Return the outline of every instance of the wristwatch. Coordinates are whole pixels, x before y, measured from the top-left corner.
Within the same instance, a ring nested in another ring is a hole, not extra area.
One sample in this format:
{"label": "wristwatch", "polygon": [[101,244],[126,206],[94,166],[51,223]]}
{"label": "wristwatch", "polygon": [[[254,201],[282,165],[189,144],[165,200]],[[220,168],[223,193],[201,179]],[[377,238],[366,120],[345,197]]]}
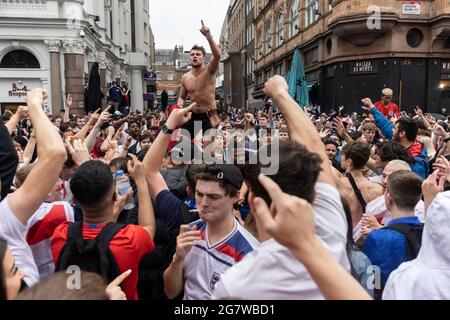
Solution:
{"label": "wristwatch", "polygon": [[443,140],[444,143],[448,143],[446,142],[450,141],[450,136],[444,139]]}
{"label": "wristwatch", "polygon": [[161,129],[162,131],[162,133],[167,134],[171,134],[175,131],[172,129],[171,130],[167,124],[164,124]]}

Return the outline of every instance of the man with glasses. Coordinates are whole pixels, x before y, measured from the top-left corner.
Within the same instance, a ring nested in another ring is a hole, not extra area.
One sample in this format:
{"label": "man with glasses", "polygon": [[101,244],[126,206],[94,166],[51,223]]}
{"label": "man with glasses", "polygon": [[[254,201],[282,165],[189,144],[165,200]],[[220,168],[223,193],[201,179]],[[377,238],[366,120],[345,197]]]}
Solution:
{"label": "man with glasses", "polygon": [[382,93],[381,100],[375,103],[374,105],[385,117],[389,118],[393,117],[398,118],[399,116],[399,107],[393,102],[392,101],[393,94],[393,90],[389,88],[383,88]]}

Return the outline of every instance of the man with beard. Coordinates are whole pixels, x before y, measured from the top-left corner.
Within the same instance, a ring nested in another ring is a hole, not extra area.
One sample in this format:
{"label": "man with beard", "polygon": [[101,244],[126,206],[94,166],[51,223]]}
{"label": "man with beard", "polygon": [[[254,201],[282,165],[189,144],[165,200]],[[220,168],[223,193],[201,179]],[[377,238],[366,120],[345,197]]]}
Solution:
{"label": "man with beard", "polygon": [[[194,132],[194,124],[196,121],[201,122],[203,132],[211,128],[211,123],[209,118],[213,117],[217,118],[215,95],[216,72],[217,72],[221,56],[220,47],[214,41],[209,28],[205,26],[202,19],[202,27],[200,31],[205,37],[210,45],[213,57],[210,63],[205,65],[206,50],[203,47],[195,45],[190,52],[190,62],[192,67],[191,71],[182,76],[180,94],[178,100],[178,105],[183,106],[188,93],[190,97],[191,103],[195,102],[197,103],[193,110],[192,118],[189,122],[185,124],[183,128],[189,131],[193,139],[198,132]],[[173,130],[177,128],[169,128]]]}
{"label": "man with beard", "polygon": [[395,140],[405,147],[414,159],[414,162],[411,164],[412,170],[424,179],[426,179],[428,175],[428,164],[427,160],[428,152],[424,145],[417,140],[418,130],[418,126],[414,119],[407,117],[402,117],[396,121],[395,126],[388,120],[382,114],[373,104],[370,98],[364,98],[362,101],[363,105],[369,109],[371,114],[374,116],[376,126],[380,129],[381,133],[389,140]]}

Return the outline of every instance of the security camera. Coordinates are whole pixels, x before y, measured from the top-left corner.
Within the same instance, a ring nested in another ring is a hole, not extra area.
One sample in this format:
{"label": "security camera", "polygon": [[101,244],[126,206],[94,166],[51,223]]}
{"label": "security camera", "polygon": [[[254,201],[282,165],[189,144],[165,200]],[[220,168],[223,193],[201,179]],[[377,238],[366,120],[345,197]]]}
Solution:
{"label": "security camera", "polygon": [[80,33],[79,34],[81,38],[84,38],[85,37],[85,33],[84,30],[80,30]]}

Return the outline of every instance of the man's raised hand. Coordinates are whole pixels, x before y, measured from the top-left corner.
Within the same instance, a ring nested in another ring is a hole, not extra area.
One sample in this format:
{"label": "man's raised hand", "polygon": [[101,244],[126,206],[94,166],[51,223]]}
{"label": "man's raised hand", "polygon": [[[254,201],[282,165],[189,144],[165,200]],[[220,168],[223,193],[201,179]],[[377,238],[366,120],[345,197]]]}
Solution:
{"label": "man's raised hand", "polygon": [[186,108],[180,109],[174,109],[171,113],[167,121],[168,126],[173,130],[182,126],[190,120],[192,116],[192,109],[197,106],[197,105],[196,101]]}
{"label": "man's raised hand", "polygon": [[203,20],[201,20],[202,28],[200,30],[201,33],[207,38],[211,36],[210,29],[204,25],[204,24]]}

